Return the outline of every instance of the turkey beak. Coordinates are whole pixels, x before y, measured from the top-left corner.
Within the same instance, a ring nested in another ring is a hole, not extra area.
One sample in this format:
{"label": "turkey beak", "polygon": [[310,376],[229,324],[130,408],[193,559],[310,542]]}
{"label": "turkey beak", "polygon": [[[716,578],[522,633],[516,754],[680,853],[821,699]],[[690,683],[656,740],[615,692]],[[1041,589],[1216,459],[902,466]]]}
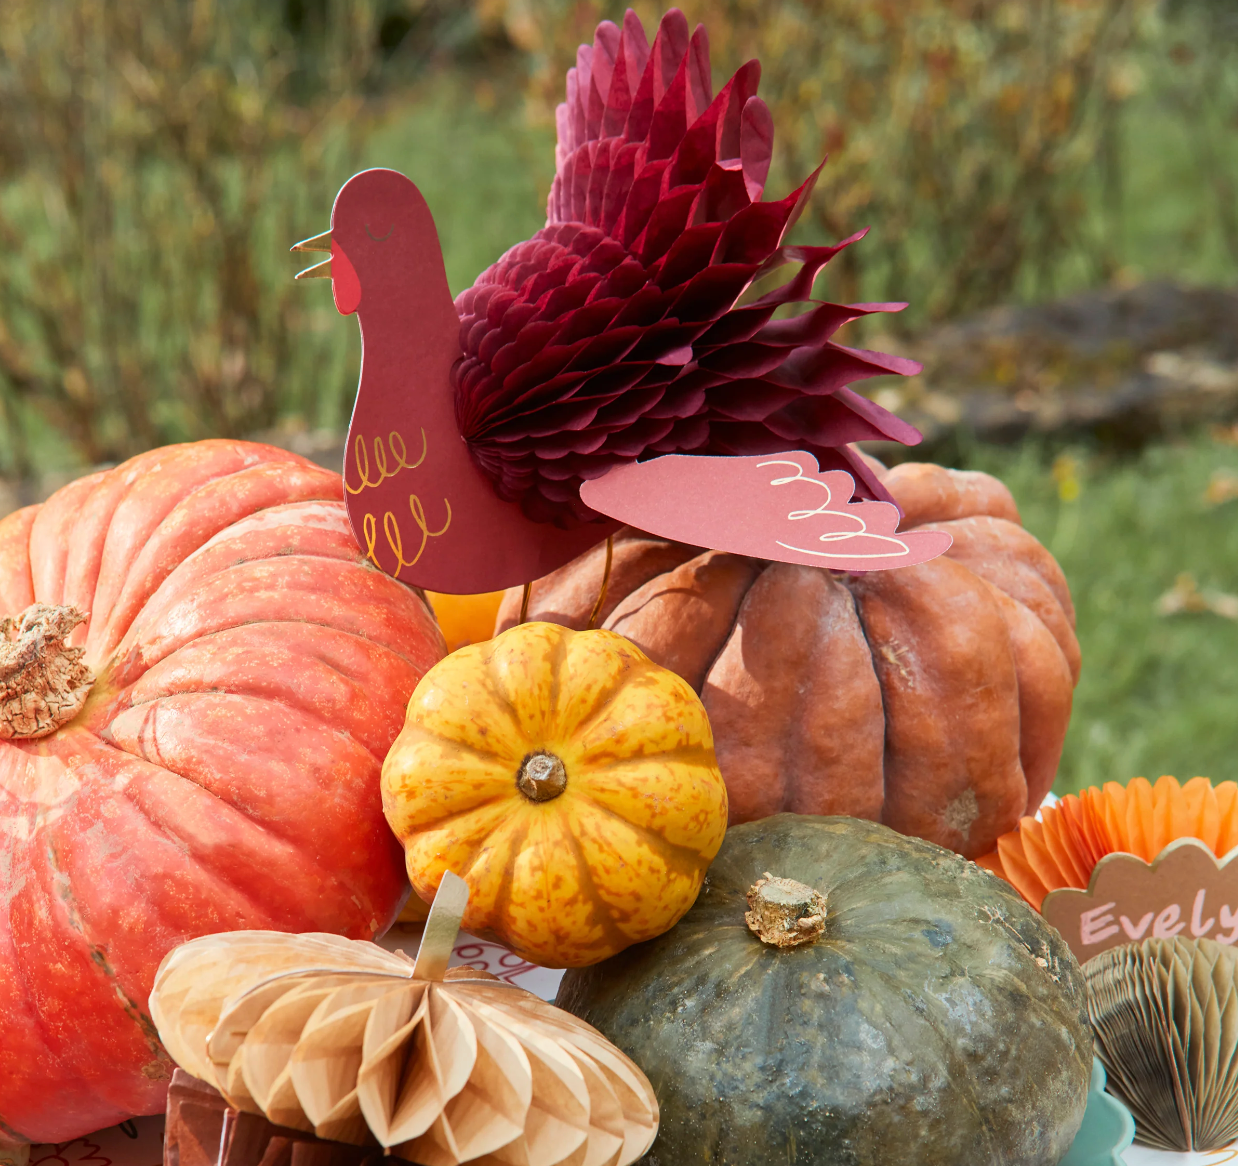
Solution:
{"label": "turkey beak", "polygon": [[[330,253],[332,249],[332,234],[329,230],[321,234],[303,240],[297,243],[291,248],[291,252],[325,252]],[[310,278],[332,278],[331,259],[327,258],[298,273],[294,278],[299,280]]]}

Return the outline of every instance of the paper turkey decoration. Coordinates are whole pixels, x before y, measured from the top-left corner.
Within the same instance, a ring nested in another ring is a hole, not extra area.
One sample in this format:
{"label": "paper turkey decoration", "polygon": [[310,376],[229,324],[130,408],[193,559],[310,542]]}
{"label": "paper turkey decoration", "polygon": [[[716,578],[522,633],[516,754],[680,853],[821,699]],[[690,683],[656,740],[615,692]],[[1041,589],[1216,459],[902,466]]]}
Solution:
{"label": "paper turkey decoration", "polygon": [[[899,510],[852,443],[870,439],[916,444],[917,430],[846,386],[869,376],[918,373],[915,361],[836,344],[831,338],[846,322],[905,304],[834,304],[812,299],[813,280],[829,260],[863,233],[832,246],[789,246],[784,239],[811,196],[816,174],[781,201],[761,201],[772,150],[773,120],[756,92],[760,64],[751,60],[713,97],[707,36],[672,8],[650,46],[636,15],[598,25],[592,46],[581,46],[558,116],[557,166],[544,228],[506,253],[452,303],[433,217],[415,184],[393,169],[372,169],[352,177],[336,196],[329,230],[293,247],[331,255],[297,277],[330,277],[338,311],[358,315],[365,353],[343,471],[354,534],[375,565],[409,584],[447,593],[494,591],[545,576],[625,524],[688,543],[773,560],[856,571],[911,565],[942,554],[951,541],[945,532],[898,533]],[[802,315],[775,320],[777,309],[799,305]]]}
{"label": "paper turkey decoration", "polygon": [[261,1114],[276,1124],[356,1145],[376,1144],[424,1166],[453,1166],[465,1162],[527,1166],[627,1166],[645,1153],[657,1133],[658,1105],[648,1081],[633,1063],[590,1026],[521,989],[467,968],[446,970],[467,896],[465,883],[448,873],[432,906],[416,961],[369,943],[323,934],[294,936],[270,932],[235,932],[196,939],[173,950],[160,966],[149,1005],[161,1039],[180,1067],[215,1088],[238,1110]]}

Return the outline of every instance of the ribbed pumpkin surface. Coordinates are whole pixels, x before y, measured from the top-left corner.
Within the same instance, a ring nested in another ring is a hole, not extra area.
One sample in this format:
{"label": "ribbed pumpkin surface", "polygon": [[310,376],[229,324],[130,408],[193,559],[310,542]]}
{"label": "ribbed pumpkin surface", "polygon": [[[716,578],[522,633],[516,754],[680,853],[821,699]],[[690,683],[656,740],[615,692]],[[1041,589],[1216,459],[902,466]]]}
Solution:
{"label": "ribbed pumpkin surface", "polygon": [[[1066,943],[1005,884],[943,849],[855,819],[780,815],[730,829],[696,903],[672,931],[591,968],[568,971],[555,1002],[601,1031],[643,1068],[659,1100],[662,1127],[644,1163],[654,1166],[1056,1166],[1082,1123],[1093,1056],[1083,977]],[[800,882],[825,897],[824,930],[814,942],[782,949],[762,942],[745,923],[749,890],[766,873]]]}
{"label": "ribbed pumpkin surface", "polygon": [[[989,475],[909,462],[883,474],[883,483],[904,510],[902,527],[947,530],[955,542],[944,556],[919,566],[857,575],[756,560],[669,542],[628,529],[616,536],[612,574],[602,612],[603,625],[628,637],[654,661],[683,675],[702,697],[713,728],[719,765],[728,787],[731,822],[746,822],[783,811],[867,817],[974,857],[990,852],[999,836],[1037,808],[1055,779],[1080,661],[1070,594],[1061,570],[1047,550],[1022,527],[1010,491]],[[528,617],[585,627],[601,586],[605,548],[599,547],[533,585]],[[520,588],[505,596],[497,625],[501,630],[519,618]]]}
{"label": "ribbed pumpkin surface", "polygon": [[367,564],[350,533],[339,477],[289,453],[250,443],[212,441],[160,449],[68,485],[40,507],[28,507],[0,522],[0,614],[17,615],[33,602],[73,605],[91,618],[73,633],[97,679],[77,719],[41,740],[0,742],[0,1139],[60,1142],[128,1117],[161,1111],[172,1066],[158,1042],[146,1008],[156,970],[167,950],[193,937],[232,929],[323,931],[368,938],[390,923],[405,889],[402,855],[382,816],[379,787],[381,761],[402,724],[405,703],[423,673],[443,654],[442,639],[420,596]]}
{"label": "ribbed pumpkin surface", "polygon": [[[447,869],[469,882],[470,898],[462,926],[472,934],[491,934],[529,960],[550,967],[587,965],[665,931],[689,909],[726,830],[726,792],[715,758],[709,723],[701,702],[679,676],[655,665],[623,637],[601,630],[578,632],[534,622],[451,654],[426,676],[409,703],[407,722],[382,768],[383,799],[390,825],[406,847],[408,874],[420,898],[431,901]],[[525,766],[538,757],[548,766],[541,790],[529,784]]]}

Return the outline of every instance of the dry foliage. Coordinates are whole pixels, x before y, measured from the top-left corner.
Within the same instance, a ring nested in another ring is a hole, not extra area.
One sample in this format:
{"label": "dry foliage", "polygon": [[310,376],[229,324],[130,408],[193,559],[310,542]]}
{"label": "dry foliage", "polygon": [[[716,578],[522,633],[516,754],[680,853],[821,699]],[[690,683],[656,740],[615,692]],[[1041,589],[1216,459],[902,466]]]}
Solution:
{"label": "dry foliage", "polygon": [[[689,20],[707,25],[719,80],[748,57],[763,61],[762,91],[776,124],[776,163],[785,189],[829,155],[814,204],[818,232],[835,239],[870,223],[878,229],[837,261],[835,294],[851,299],[897,297],[913,287],[923,297],[906,320],[947,317],[1007,298],[1030,282],[1047,291],[1068,252],[1099,249],[1083,237],[1086,181],[1093,167],[1115,167],[1114,110],[1133,90],[1138,79],[1126,54],[1150,0],[806,0],[774,4],[766,0],[683,0]],[[625,4],[601,0],[476,0],[481,21],[499,25],[536,60],[532,91],[546,111],[562,98],[562,73],[600,18],[620,18]],[[662,6],[638,0],[633,4],[651,33]]]}
{"label": "dry foliage", "polygon": [[305,329],[286,253],[299,225],[318,222],[348,161],[344,128],[357,100],[332,101],[315,93],[353,93],[375,39],[368,4],[340,4],[310,72],[287,27],[254,0],[200,0],[152,5],[140,0],[5,0],[0,15],[0,246],[0,398],[12,467],[27,471],[29,433],[48,426],[67,436],[77,456],[88,463],[111,461],[168,440],[245,433],[272,422],[287,398],[281,387],[297,371],[313,386],[316,338]]}

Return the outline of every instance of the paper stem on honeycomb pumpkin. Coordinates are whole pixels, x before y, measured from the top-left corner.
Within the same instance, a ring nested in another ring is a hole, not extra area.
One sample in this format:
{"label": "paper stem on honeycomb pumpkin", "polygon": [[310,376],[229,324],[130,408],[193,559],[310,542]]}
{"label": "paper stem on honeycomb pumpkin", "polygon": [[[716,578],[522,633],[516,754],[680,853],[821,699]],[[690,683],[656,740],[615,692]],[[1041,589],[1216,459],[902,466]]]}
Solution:
{"label": "paper stem on honeycomb pumpkin", "polygon": [[443,981],[469,898],[468,883],[450,871],[445,871],[428,914],[413,970],[413,977],[424,980]]}
{"label": "paper stem on honeycomb pumpkin", "polygon": [[45,737],[73,719],[81,710],[96,678],[83,660],[83,648],[66,646],[69,635],[88,618],[74,607],[34,603],[17,616],[0,620],[0,739],[29,740]]}
{"label": "paper stem on honeycomb pumpkin", "polygon": [[522,762],[516,778],[517,787],[530,801],[541,802],[549,801],[563,793],[567,784],[566,769],[561,759],[553,753],[539,751],[527,755]]}
{"label": "paper stem on honeycomb pumpkin", "polygon": [[821,893],[798,881],[774,876],[767,872],[747,892],[748,911],[744,915],[749,928],[763,943],[780,948],[792,947],[813,942],[823,933],[826,916],[826,899]]}

